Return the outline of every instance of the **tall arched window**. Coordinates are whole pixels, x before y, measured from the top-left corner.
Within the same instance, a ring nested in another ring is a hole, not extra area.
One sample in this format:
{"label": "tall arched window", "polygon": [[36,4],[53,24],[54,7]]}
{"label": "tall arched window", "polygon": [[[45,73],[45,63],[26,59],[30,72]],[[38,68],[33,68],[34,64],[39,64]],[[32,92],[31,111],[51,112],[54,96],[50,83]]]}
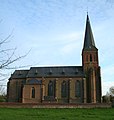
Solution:
{"label": "tall arched window", "polygon": [[50,81],[48,85],[48,96],[54,96],[54,82],[52,81]]}
{"label": "tall arched window", "polygon": [[94,55],[94,61],[96,61],[96,55]]}
{"label": "tall arched window", "polygon": [[86,57],[86,61],[88,62],[88,54]]}
{"label": "tall arched window", "polygon": [[76,80],[75,87],[75,95],[76,97],[80,97],[81,95],[81,85],[79,79],[77,82]]}
{"label": "tall arched window", "polygon": [[92,62],[92,54],[90,54],[90,62]]}
{"label": "tall arched window", "polygon": [[31,97],[34,98],[35,98],[35,89],[36,88],[32,87],[32,93]]}
{"label": "tall arched window", "polygon": [[68,89],[66,81],[63,81],[61,85],[61,97],[67,97],[67,89]]}

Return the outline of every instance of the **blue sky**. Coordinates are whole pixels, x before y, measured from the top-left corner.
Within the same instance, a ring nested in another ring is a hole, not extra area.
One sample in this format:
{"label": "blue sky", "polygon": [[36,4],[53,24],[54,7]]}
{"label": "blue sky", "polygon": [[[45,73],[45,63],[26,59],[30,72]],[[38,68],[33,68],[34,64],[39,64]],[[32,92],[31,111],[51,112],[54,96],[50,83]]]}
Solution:
{"label": "blue sky", "polygon": [[[114,0],[101,0],[103,1],[95,0],[0,0],[0,21],[1,19],[0,28],[0,39],[4,38],[8,35],[12,33],[8,43],[3,46],[6,48],[17,48],[15,53],[15,57],[25,54],[30,50],[31,50],[27,56],[27,57],[14,63],[12,66],[24,66],[29,65],[34,66],[67,65],[82,65],[81,58],[81,54],[83,46],[85,28],[86,16],[88,11],[95,40],[96,46],[99,50],[99,60],[101,68],[102,80],[102,87],[104,95],[113,84],[114,87],[114,79],[113,81],[114,75],[114,37]],[[14,70],[8,72],[10,75]],[[29,69],[29,67],[25,67],[27,68],[22,69]],[[7,82],[5,80],[5,85]]]}

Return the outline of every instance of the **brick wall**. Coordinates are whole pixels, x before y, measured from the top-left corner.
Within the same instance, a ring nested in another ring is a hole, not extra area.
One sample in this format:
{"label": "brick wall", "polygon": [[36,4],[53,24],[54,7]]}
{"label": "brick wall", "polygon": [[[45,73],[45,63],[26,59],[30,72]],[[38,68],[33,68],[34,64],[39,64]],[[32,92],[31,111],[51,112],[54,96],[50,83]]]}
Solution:
{"label": "brick wall", "polygon": [[33,104],[35,103],[30,104],[24,103],[26,104],[22,103],[0,103],[0,108],[111,108],[112,106],[112,104],[102,104],[104,103],[100,104],[102,103],[98,104],[90,104],[92,103],[86,104],[54,104],[56,103],[48,104],[44,103],[40,104]]}

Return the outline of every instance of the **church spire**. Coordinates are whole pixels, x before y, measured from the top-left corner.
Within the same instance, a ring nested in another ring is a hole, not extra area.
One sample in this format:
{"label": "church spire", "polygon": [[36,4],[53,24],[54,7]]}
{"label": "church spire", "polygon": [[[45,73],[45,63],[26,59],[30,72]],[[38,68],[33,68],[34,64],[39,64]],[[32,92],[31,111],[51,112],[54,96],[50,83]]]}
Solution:
{"label": "church spire", "polygon": [[87,103],[94,103],[101,102],[101,82],[100,69],[98,55],[98,50],[95,45],[95,42],[93,36],[91,27],[89,17],[87,13],[86,25],[85,34],[83,49],[82,52],[82,64],[85,76],[86,82],[86,93]]}
{"label": "church spire", "polygon": [[95,45],[94,39],[91,27],[89,17],[87,12],[86,26],[85,33],[84,44],[83,48],[84,50],[87,49],[95,49],[96,48]]}

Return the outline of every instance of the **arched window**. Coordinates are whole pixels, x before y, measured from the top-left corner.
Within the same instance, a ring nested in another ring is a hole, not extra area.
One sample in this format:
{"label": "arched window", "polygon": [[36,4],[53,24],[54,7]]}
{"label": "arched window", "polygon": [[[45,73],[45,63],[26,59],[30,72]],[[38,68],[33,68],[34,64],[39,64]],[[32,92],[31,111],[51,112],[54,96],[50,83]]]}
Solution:
{"label": "arched window", "polygon": [[35,89],[36,88],[32,87],[32,93],[31,97],[34,98],[35,98]]}
{"label": "arched window", "polygon": [[90,53],[90,62],[92,62],[92,55]]}
{"label": "arched window", "polygon": [[50,81],[48,85],[48,96],[54,96],[54,82],[52,81]]}
{"label": "arched window", "polygon": [[86,57],[86,61],[88,62],[88,54]]}
{"label": "arched window", "polygon": [[94,55],[94,61],[96,61],[96,55]]}
{"label": "arched window", "polygon": [[61,97],[67,97],[67,89],[68,89],[66,81],[63,81],[61,85]]}
{"label": "arched window", "polygon": [[81,85],[79,79],[77,82],[76,80],[75,87],[75,95],[76,97],[80,97],[81,95]]}

